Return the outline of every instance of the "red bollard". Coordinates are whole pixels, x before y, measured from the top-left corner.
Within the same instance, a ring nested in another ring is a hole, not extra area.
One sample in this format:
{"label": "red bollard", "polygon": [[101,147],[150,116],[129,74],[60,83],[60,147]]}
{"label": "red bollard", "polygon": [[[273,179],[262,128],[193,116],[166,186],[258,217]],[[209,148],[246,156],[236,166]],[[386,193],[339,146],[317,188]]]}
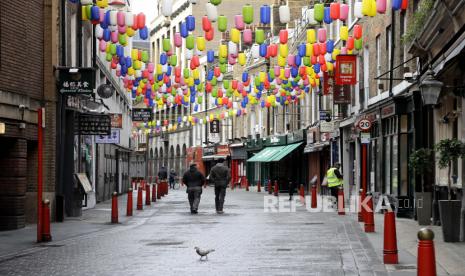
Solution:
{"label": "red bollard", "polygon": [[267,191],[268,189],[268,194],[270,194],[271,196],[272,192],[272,187],[271,180],[268,180]]}
{"label": "red bollard", "polygon": [[133,214],[133,190],[134,189],[130,188],[128,190],[127,196],[128,194],[127,201],[127,216],[132,216]]}
{"label": "red bollard", "polygon": [[50,229],[50,202],[48,199],[44,199],[42,203],[42,240],[40,241],[47,242],[48,242],[52,240]]}
{"label": "red bollard", "polygon": [[146,186],[145,188],[146,192],[145,205],[149,205],[147,206],[151,205],[151,200],[150,185],[148,184],[144,185]]}
{"label": "red bollard", "polygon": [[245,182],[246,187],[246,191],[249,191],[249,183],[247,179],[245,180],[246,184]]}
{"label": "red bollard", "polygon": [[317,189],[316,185],[312,185],[311,200],[311,208],[317,208]]}
{"label": "red bollard", "polygon": [[398,252],[397,247],[396,230],[395,213],[392,211],[387,211],[384,215],[384,247],[383,251],[384,257],[384,264],[398,264]]}
{"label": "red bollard", "polygon": [[300,198],[301,203],[305,205],[305,191],[303,183],[302,185],[301,183],[299,192]]}
{"label": "red bollard", "polygon": [[118,223],[118,201],[117,192],[113,192],[112,197],[112,202],[111,219],[111,223]]}
{"label": "red bollard", "polygon": [[424,228],[419,231],[417,235],[419,240],[418,244],[417,267],[417,276],[436,276],[436,262],[435,258],[434,237],[434,232],[428,228]]}
{"label": "red bollard", "polygon": [[162,193],[161,188],[162,190],[161,185],[161,183],[156,183],[155,185],[157,186],[156,191],[157,189],[157,200],[160,200],[161,198],[161,191]]}
{"label": "red bollard", "polygon": [[274,189],[274,196],[278,196],[279,194],[279,188],[277,180],[275,180]]}
{"label": "red bollard", "polygon": [[165,179],[164,184],[164,195],[168,195],[169,187],[168,183]]}
{"label": "red bollard", "polygon": [[358,209],[358,222],[363,222],[364,220],[364,211],[361,206],[361,202],[363,202],[365,198],[365,196],[363,192],[363,189],[360,189],[359,192]]}
{"label": "red bollard", "polygon": [[365,210],[365,214],[366,214],[364,221],[365,222],[364,227],[366,233],[371,232],[375,232],[374,216],[373,203],[373,199],[371,194],[367,194],[367,197],[369,197],[368,203],[367,203],[369,210]]}
{"label": "red bollard", "polygon": [[257,183],[257,192],[261,192],[261,187],[260,180],[258,180]]}
{"label": "red bollard", "polygon": [[345,215],[345,207],[344,196],[344,192],[343,188],[339,187],[338,192],[338,215]]}
{"label": "red bollard", "polygon": [[142,199],[143,201],[142,196],[143,198],[142,191],[142,190],[139,186],[137,197],[137,210],[143,210],[143,206]]}
{"label": "red bollard", "polygon": [[153,183],[152,186],[152,202],[156,202],[157,198],[157,190],[156,185],[157,187],[156,183]]}

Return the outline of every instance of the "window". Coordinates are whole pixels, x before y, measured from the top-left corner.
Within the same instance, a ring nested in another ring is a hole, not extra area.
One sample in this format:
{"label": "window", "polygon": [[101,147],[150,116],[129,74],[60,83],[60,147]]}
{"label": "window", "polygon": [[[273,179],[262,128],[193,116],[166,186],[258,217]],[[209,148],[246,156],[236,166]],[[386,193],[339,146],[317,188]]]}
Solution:
{"label": "window", "polygon": [[392,57],[391,56],[391,47],[392,47],[391,43],[392,29],[390,24],[386,29],[386,52],[388,55],[387,64],[386,68],[388,68],[388,70],[391,70],[390,63]]}
{"label": "window", "polygon": [[[376,75],[379,76],[382,74],[381,71],[381,49],[380,40],[380,36],[379,34],[376,38]],[[380,88],[381,81],[378,78],[377,83],[377,94],[379,95],[382,91]]]}

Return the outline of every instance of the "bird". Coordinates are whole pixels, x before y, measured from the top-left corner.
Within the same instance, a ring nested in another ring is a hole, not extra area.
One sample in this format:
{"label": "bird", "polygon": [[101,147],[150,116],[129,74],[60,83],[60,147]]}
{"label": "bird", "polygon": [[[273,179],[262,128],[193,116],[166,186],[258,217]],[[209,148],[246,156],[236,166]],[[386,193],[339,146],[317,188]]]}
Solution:
{"label": "bird", "polygon": [[197,254],[200,256],[201,256],[200,259],[201,261],[203,257],[206,257],[207,261],[208,259],[208,254],[215,251],[214,249],[204,250],[203,250],[198,247],[194,247],[194,250],[195,248]]}

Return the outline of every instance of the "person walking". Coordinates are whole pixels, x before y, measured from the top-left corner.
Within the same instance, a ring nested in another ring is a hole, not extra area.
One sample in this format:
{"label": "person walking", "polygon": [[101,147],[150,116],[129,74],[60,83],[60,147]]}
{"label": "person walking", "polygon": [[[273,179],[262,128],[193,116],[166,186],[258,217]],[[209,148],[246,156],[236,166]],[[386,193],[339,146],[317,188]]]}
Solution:
{"label": "person walking", "polygon": [[195,163],[191,163],[189,168],[184,174],[182,179],[182,183],[186,185],[187,187],[186,193],[188,194],[188,198],[190,206],[191,214],[197,214],[201,196],[202,192],[202,185],[206,186],[205,177],[197,168]]}
{"label": "person walking", "polygon": [[160,181],[167,180],[168,176],[167,169],[163,166],[161,166],[159,171],[158,174],[158,180]]}
{"label": "person walking", "polygon": [[296,186],[290,177],[289,179],[288,177],[288,181],[289,195],[289,200],[292,200],[293,198],[293,197],[295,190]]}
{"label": "person walking", "polygon": [[177,175],[174,169],[171,169],[169,176],[169,185],[171,189],[174,189],[175,187],[175,183],[176,181]]}
{"label": "person walking", "polygon": [[224,164],[225,160],[226,159],[220,158],[215,166],[211,169],[210,176],[210,181],[214,184],[215,188],[215,204],[216,210],[218,214],[224,214],[223,209],[226,191],[228,185],[231,179],[231,172],[229,168]]}
{"label": "person walking", "polygon": [[336,199],[337,206],[339,206],[338,203],[338,191],[341,187],[342,189],[343,181],[343,177],[341,173],[340,172],[340,163],[336,163],[333,165],[334,166],[329,168],[326,174],[327,184],[327,185],[331,192],[331,196],[335,197]]}

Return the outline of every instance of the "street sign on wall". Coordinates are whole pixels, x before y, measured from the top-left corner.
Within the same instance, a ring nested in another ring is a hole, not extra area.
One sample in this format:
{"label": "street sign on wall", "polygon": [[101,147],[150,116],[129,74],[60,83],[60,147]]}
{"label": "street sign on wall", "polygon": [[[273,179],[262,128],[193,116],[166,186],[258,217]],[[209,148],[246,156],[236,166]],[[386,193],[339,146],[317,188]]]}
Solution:
{"label": "street sign on wall", "polygon": [[121,129],[123,128],[122,123],[123,119],[121,114],[111,113],[113,114],[109,114],[111,117],[111,127],[114,128]]}
{"label": "street sign on wall", "polygon": [[153,116],[152,109],[148,108],[134,108],[132,111],[132,121],[139,122],[147,122],[152,120]]}
{"label": "street sign on wall", "polygon": [[333,103],[336,104],[350,104],[351,102],[351,90],[349,85],[335,85],[334,88],[333,99]]}
{"label": "street sign on wall", "polygon": [[327,110],[320,110],[319,113],[319,117],[320,121],[323,121],[330,122],[332,119],[331,111]]}
{"label": "street sign on wall", "polygon": [[109,115],[95,114],[80,114],[77,118],[77,124],[76,128],[78,133],[82,135],[111,135],[111,118]]}
{"label": "street sign on wall", "polygon": [[120,130],[118,129],[112,129],[110,135],[97,135],[95,138],[95,142],[98,144],[119,144],[120,142]]}
{"label": "street sign on wall", "polygon": [[64,68],[59,68],[58,90],[64,94],[92,94],[94,90],[95,86],[95,70],[92,68],[71,68],[68,67]]}
{"label": "street sign on wall", "polygon": [[339,85],[355,85],[357,82],[356,78],[357,74],[356,65],[356,56],[354,55],[338,55],[336,59],[335,82]]}
{"label": "street sign on wall", "polygon": [[215,119],[210,122],[210,133],[219,133],[220,131],[220,123],[218,119]]}

